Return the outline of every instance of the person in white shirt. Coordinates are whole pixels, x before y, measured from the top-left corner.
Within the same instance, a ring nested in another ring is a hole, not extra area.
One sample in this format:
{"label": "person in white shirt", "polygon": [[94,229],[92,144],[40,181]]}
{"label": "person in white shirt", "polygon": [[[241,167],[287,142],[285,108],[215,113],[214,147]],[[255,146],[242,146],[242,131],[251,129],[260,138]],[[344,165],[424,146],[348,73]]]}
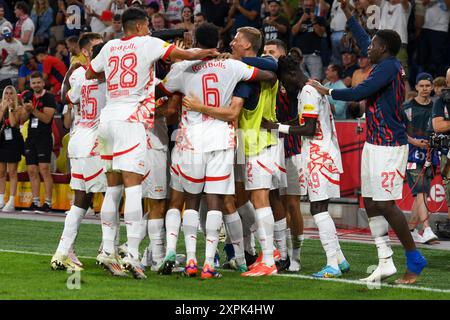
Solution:
{"label": "person in white shirt", "polygon": [[107,27],[107,26],[101,19],[102,14],[105,10],[109,10],[111,4],[111,0],[85,0],[85,8],[87,16],[91,18],[90,22],[91,32],[98,33],[102,34]]}
{"label": "person in white shirt", "polygon": [[340,247],[334,223],[328,211],[328,203],[330,198],[340,198],[340,175],[343,171],[341,155],[337,139],[334,121],[328,99],[311,86],[306,84],[308,80],[293,59],[289,56],[280,58],[278,62],[278,72],[285,87],[289,90],[298,90],[298,108],[300,123],[299,127],[285,124],[277,124],[266,120],[262,126],[267,129],[276,129],[285,134],[295,134],[303,136],[302,152],[305,177],[307,184],[307,190],[302,190],[303,195],[308,194],[311,205],[311,213],[319,230],[320,239],[327,258],[326,266],[320,271],[312,275],[318,278],[335,278],[350,270],[350,266],[344,256]]}
{"label": "person in white shirt", "polygon": [[24,53],[24,48],[22,44],[16,39],[12,38],[12,31],[7,25],[1,29],[1,34],[3,38],[0,42],[0,60],[1,64],[0,71],[0,81],[7,79],[10,79],[11,84],[16,84],[18,77],[18,72],[19,68],[22,63],[21,59]]}
{"label": "person in white shirt", "polygon": [[14,38],[18,39],[24,46],[24,51],[31,51],[34,49],[33,42],[35,27],[33,22],[29,16],[30,11],[30,7],[25,1],[20,1],[16,3],[14,11],[15,15],[18,19],[15,25],[13,34]]}
{"label": "person in white shirt", "polygon": [[154,93],[155,83],[154,63],[160,59],[165,60],[172,58],[196,60],[219,55],[216,49],[195,51],[195,52],[183,50],[159,39],[149,36],[149,21],[146,12],[141,9],[132,7],[126,10],[122,16],[125,38],[110,40],[102,49],[98,56],[92,61],[86,74],[87,79],[101,78],[104,74],[107,85],[106,105],[100,117],[99,131],[101,154],[107,172],[108,184],[101,211],[103,238],[103,264],[117,265],[118,263],[114,242],[119,225],[116,214],[124,186],[126,198],[124,213],[127,230],[128,253],[123,260],[123,266],[132,272],[133,276],[138,279],[147,278],[139,262],[139,245],[141,241],[142,209],[142,180],[145,173],[147,137],[146,128],[153,126],[155,105]]}
{"label": "person in white shirt", "polygon": [[406,74],[408,74],[408,56],[407,52],[408,36],[408,20],[411,13],[412,6],[408,0],[382,0],[381,7],[381,15],[380,19],[379,30],[387,29],[396,31],[400,35],[402,46],[397,56],[401,63],[404,69]]}
{"label": "person in white shirt", "polygon": [[[104,81],[95,80],[87,80],[85,76],[87,65],[82,65],[77,68],[72,67],[66,78],[65,85],[67,95],[63,100],[73,105],[78,104],[81,116],[74,124],[74,129],[68,145],[68,154],[71,165],[71,179],[70,183],[71,189],[75,191],[75,197],[74,202],[67,214],[63,232],[57,249],[50,262],[52,270],[81,270],[82,264],[78,261],[70,259],[69,253],[76,239],[81,222],[89,207],[94,193],[105,192],[106,188],[106,178],[97,148],[98,144],[97,139],[100,114],[106,103],[106,85]],[[79,47],[88,64],[93,57],[93,47],[103,42],[101,35],[94,33],[86,33],[79,39]]]}
{"label": "person in white shirt", "polygon": [[[331,42],[332,52],[331,61],[333,64],[342,65],[341,56],[341,40],[345,33],[345,30],[347,19],[345,15],[340,6],[340,0],[334,0],[331,9],[330,15],[331,19],[330,23],[331,35]],[[353,6],[353,0],[349,3]]]}
{"label": "person in white shirt", "polygon": [[[225,195],[234,195],[235,191],[234,178],[235,130],[233,122],[220,120],[201,113],[184,108],[175,147],[180,151],[180,158],[176,164],[172,163],[180,175],[181,184],[185,192],[186,202],[186,209],[183,218],[187,255],[187,264],[185,270],[186,276],[196,276],[197,272],[196,245],[196,237],[199,220],[199,205],[202,192],[206,192],[206,197],[208,209],[206,223],[206,241],[205,260],[200,277],[205,279],[221,277],[219,273],[214,269],[214,258],[219,238],[219,233],[222,222],[223,204]],[[216,108],[230,105],[235,86],[239,81],[260,80],[269,80],[273,77],[272,73],[256,69],[236,60],[218,60],[183,62],[174,64],[160,87],[170,94],[178,92],[190,97],[194,96],[203,98],[203,104],[208,108]],[[219,29],[211,23],[204,23],[196,29],[195,39],[199,48],[215,48],[219,40]],[[244,253],[242,249],[239,264],[245,265]]]}
{"label": "person in white shirt", "polygon": [[445,76],[446,72],[445,66],[447,61],[448,53],[446,44],[448,35],[450,18],[450,0],[431,2],[429,0],[425,0],[424,3],[426,7],[424,24],[420,34],[417,56],[417,61],[419,66],[423,67],[424,71],[430,73],[434,78],[440,76]]}

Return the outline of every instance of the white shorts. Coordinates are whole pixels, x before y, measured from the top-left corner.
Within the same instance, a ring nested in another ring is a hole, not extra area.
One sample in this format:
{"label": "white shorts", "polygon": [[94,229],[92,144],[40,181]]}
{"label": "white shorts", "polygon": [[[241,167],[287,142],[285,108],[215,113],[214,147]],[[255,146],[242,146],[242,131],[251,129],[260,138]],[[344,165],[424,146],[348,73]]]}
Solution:
{"label": "white shorts", "polygon": [[361,173],[361,185],[362,197],[372,198],[375,201],[384,201],[397,200],[402,198],[402,193],[408,156],[408,145],[398,146],[382,146],[370,144],[365,142],[362,154]]}
{"label": "white shorts", "polygon": [[170,188],[179,192],[184,192],[183,187],[181,183],[180,176],[177,167],[178,162],[179,164],[180,154],[179,150],[175,147],[172,150],[171,156],[170,173]]}
{"label": "white shorts", "polygon": [[287,188],[280,188],[280,195],[298,195],[298,196],[307,194],[307,188],[305,176],[304,172],[302,156],[301,154],[297,154],[285,159],[286,170],[287,182]]}
{"label": "white shorts", "polygon": [[166,199],[167,195],[167,151],[165,150],[147,149],[147,159],[146,172],[143,178],[142,186],[143,188],[143,198],[156,199]]}
{"label": "white shorts", "polygon": [[106,192],[107,183],[106,178],[103,167],[103,164],[99,155],[94,157],[82,158],[74,158],[70,159],[71,169],[71,176],[70,185],[71,189],[76,190],[84,191],[87,193],[93,193]]}
{"label": "white shorts", "polygon": [[146,157],[147,147],[147,137],[143,123],[133,123],[124,121],[114,120],[106,122],[100,122],[99,129],[99,137],[101,158],[104,162],[104,166],[107,172],[114,171],[127,171],[143,175],[145,174]]}
{"label": "white shorts", "polygon": [[199,194],[203,192],[210,194],[219,194],[230,195],[235,193],[234,176],[234,149],[227,149],[201,153],[194,153],[187,151],[180,152],[180,158],[176,168],[179,174],[182,187],[184,191],[193,194]]}
{"label": "white shorts", "polygon": [[270,189],[270,190],[282,188],[287,186],[286,177],[286,170],[284,166],[284,155],[280,158],[280,150],[285,151],[277,145],[271,146],[273,147],[263,149],[258,155],[251,156],[247,158],[245,177],[245,189],[250,191],[251,190]]}

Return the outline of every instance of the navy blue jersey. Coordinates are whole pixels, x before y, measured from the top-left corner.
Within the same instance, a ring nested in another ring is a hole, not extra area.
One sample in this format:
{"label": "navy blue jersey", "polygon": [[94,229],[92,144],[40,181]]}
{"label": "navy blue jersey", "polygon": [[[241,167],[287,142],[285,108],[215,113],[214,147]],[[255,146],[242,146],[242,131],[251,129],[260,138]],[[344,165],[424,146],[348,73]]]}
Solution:
{"label": "navy blue jersey", "polygon": [[[297,94],[286,91],[284,87],[280,84],[278,89],[276,111],[278,121],[283,123],[295,119],[298,115],[298,103]],[[287,158],[301,153],[301,135],[290,135],[284,135],[284,143],[285,157]]]}
{"label": "navy blue jersey", "polygon": [[[398,146],[408,144],[407,139],[406,128],[402,118],[402,106],[405,95],[405,88],[402,80],[404,75],[404,71],[400,63],[396,58],[392,56],[383,60],[373,68],[367,79],[355,88],[341,89],[336,89],[332,91],[332,96],[334,100],[351,101],[358,101],[366,99],[366,118],[367,134],[366,141],[374,145],[393,146]],[[356,20],[352,17],[348,22],[350,30],[357,40],[359,47],[365,52],[370,43],[370,38]]]}

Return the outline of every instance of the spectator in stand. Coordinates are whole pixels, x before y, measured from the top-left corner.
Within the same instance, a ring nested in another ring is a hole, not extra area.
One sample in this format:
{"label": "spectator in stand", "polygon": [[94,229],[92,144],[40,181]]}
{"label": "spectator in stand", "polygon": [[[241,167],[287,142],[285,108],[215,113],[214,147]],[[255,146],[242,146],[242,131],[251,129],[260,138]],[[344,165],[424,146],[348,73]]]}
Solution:
{"label": "spectator in stand", "polygon": [[159,13],[155,13],[151,18],[151,22],[152,26],[151,31],[160,31],[166,29],[166,21],[163,14]]}
{"label": "spectator in stand", "polygon": [[125,2],[125,0],[113,0],[109,9],[110,10],[112,11],[115,16],[117,14],[122,15],[123,13],[128,7]]}
{"label": "spectator in stand", "polygon": [[3,87],[6,85],[11,84],[15,86],[17,85],[19,67],[20,67],[24,50],[23,45],[16,39],[12,38],[12,31],[7,25],[1,29],[1,33],[3,38],[0,42],[0,86]]}
{"label": "spectator in stand", "polygon": [[33,44],[35,47],[42,46],[48,46],[50,37],[50,29],[53,24],[54,20],[53,13],[53,9],[49,5],[49,0],[35,0],[35,2],[31,14],[31,18],[35,26],[36,30],[34,35]]}
{"label": "spectator in stand", "polygon": [[281,39],[284,43],[288,43],[289,37],[289,21],[284,17],[280,15],[281,7],[281,0],[266,0],[266,11],[268,12],[268,16],[263,20],[262,29],[266,41],[276,39]]}
{"label": "spectator in stand", "polygon": [[292,47],[294,48],[291,48],[288,55],[292,57],[300,66],[300,68],[305,75],[306,77],[310,78],[310,76],[308,72],[305,67],[303,55],[302,51],[298,48],[296,47]]}
{"label": "spectator in stand", "polygon": [[145,10],[146,10],[148,16],[150,17],[154,14],[159,12],[160,10],[159,4],[155,2],[151,2],[145,6]]}
{"label": "spectator in stand", "polygon": [[450,18],[450,0],[443,0],[434,2],[431,4],[429,0],[424,0],[424,5],[426,5],[425,18],[423,27],[421,31],[420,36],[417,53],[417,63],[426,71],[435,77],[445,75],[445,71],[446,59],[448,58],[447,43]]}
{"label": "spectator in stand", "polygon": [[[323,85],[330,89],[342,89],[347,87],[342,80],[342,69],[339,65],[335,64],[330,64],[327,68],[325,73],[327,82]],[[346,119],[346,109],[347,103],[344,101],[334,100],[331,96],[327,96],[331,106],[331,109],[336,120],[342,120]]]}
{"label": "spectator in stand", "polygon": [[[4,27],[8,27],[12,30],[13,30],[13,26],[10,21],[8,21],[5,17],[5,8],[0,3],[0,30],[3,30]],[[3,39],[1,35],[0,36],[0,40],[2,40]]]}
{"label": "spectator in stand", "polygon": [[97,0],[85,0],[85,8],[87,16],[90,17],[90,23],[89,23],[92,32],[97,33],[103,34],[103,33],[107,26],[101,19],[102,13],[110,8],[111,0],[103,0],[99,1]]}
{"label": "spectator in stand", "polygon": [[178,23],[175,27],[177,29],[185,29],[191,32],[193,32],[194,28],[193,11],[192,7],[188,6],[184,6],[181,12],[181,18],[182,22]]}
{"label": "spectator in stand", "polygon": [[359,67],[357,63],[357,59],[356,54],[353,50],[344,49],[341,53],[342,55],[342,76],[344,84],[348,87],[351,87],[352,80],[353,74]]}
{"label": "spectator in stand", "polygon": [[190,6],[190,1],[188,0],[168,0],[167,9],[165,12],[165,16],[169,24],[169,27],[173,27],[177,24],[181,22],[181,13],[184,7],[186,6]]}
{"label": "spectator in stand", "polygon": [[196,14],[194,18],[194,29],[199,28],[197,27],[204,23],[207,22],[205,15],[201,12],[200,12]]}
{"label": "spectator in stand", "polygon": [[379,30],[387,29],[396,31],[399,34],[402,41],[402,46],[397,56],[402,65],[404,69],[406,74],[408,74],[408,56],[407,52],[408,36],[408,20],[411,13],[411,9],[412,7],[408,0],[388,0],[390,1],[385,1],[381,9],[381,15],[380,19]]}
{"label": "spectator in stand", "polygon": [[[20,130],[20,121],[17,113],[20,107],[16,90],[13,86],[6,86],[3,91],[1,104],[0,105],[0,208],[4,212],[11,212],[15,210],[14,201],[17,189],[17,184],[18,180],[17,173],[18,163],[21,159],[21,156],[24,152],[24,142]],[[5,205],[4,197],[6,186],[6,173],[8,173],[10,184],[10,195],[8,200]]]}
{"label": "spectator in stand", "polygon": [[[334,0],[332,6],[330,15],[331,19],[330,24],[331,37],[330,35],[332,52],[331,61],[332,63],[340,65],[342,64],[341,57],[341,40],[345,33],[346,29],[346,25],[347,19],[345,15],[340,6],[340,0]],[[353,5],[353,0],[349,3]]]}
{"label": "spectator in stand", "polygon": [[322,42],[322,38],[326,32],[325,27],[326,23],[325,18],[314,15],[315,0],[304,0],[303,7],[298,9],[294,24],[291,29],[292,37],[292,45],[301,49],[307,70],[312,78],[320,81],[323,78],[322,73],[323,66],[320,54]]}
{"label": "spectator in stand", "polygon": [[70,63],[71,65],[77,62],[78,62],[84,66],[87,62],[85,56],[82,54],[78,45],[78,41],[79,37],[77,36],[72,36],[68,38],[67,38],[65,42],[67,47],[70,54]]}
{"label": "spectator in stand", "polygon": [[35,29],[35,26],[33,22],[29,17],[30,9],[27,3],[23,1],[20,1],[16,3],[14,12],[16,17],[18,20],[15,25],[13,34],[15,38],[19,40],[24,46],[25,51],[33,51],[33,41]]}
{"label": "spectator in stand", "polygon": [[29,52],[25,52],[22,59],[23,63],[20,67],[19,70],[18,86],[19,92],[23,92],[30,89],[30,75],[34,72],[36,71],[42,73],[43,69],[43,68],[42,64],[38,63],[36,59],[33,55],[33,54]]}
{"label": "spectator in stand", "polygon": [[[410,221],[410,231],[415,242],[426,243],[438,239],[431,229],[428,217],[429,213],[426,204],[426,199],[431,187],[431,181],[434,175],[435,168],[439,163],[437,153],[433,152],[430,159],[432,166],[424,166],[427,159],[427,149],[429,144],[430,124],[433,105],[431,98],[431,94],[433,89],[432,76],[427,73],[419,73],[416,79],[416,89],[419,95],[407,103],[403,105],[403,117],[407,130],[409,149],[408,163],[406,172],[408,185],[414,198],[412,209],[412,217]],[[421,222],[423,223],[424,231],[422,236],[418,233],[417,226]]]}
{"label": "spectator in stand", "polygon": [[59,102],[60,98],[60,92],[61,88],[67,69],[64,63],[58,59],[48,54],[48,49],[44,47],[39,47],[41,48],[37,48],[35,52],[37,61],[43,65],[43,71],[42,76],[45,82],[49,87],[51,92]]}
{"label": "spectator in stand", "polygon": [[445,87],[446,89],[446,81],[445,77],[438,77],[433,80],[434,95],[432,98],[433,102],[435,102],[438,98],[442,96],[442,91]]}
{"label": "spectator in stand", "polygon": [[106,42],[113,39],[119,39],[124,37],[124,33],[122,25],[121,16],[120,14],[116,14],[113,18],[113,22],[110,30],[106,32],[106,36],[105,34],[104,41]]}
{"label": "spectator in stand", "polygon": [[365,80],[366,80],[370,73],[373,67],[368,57],[362,54],[360,54],[358,60],[359,69],[355,70],[352,77],[351,83],[351,87],[355,87],[361,83]]}
{"label": "spectator in stand", "polygon": [[[24,107],[20,116],[22,123],[29,119],[28,130],[28,135],[25,144],[25,155],[28,173],[32,191],[33,200],[31,205],[28,210],[38,212],[46,212],[50,211],[52,202],[52,190],[53,182],[50,170],[50,165],[53,145],[52,132],[52,123],[56,107],[54,96],[44,89],[45,83],[43,76],[38,72],[31,73],[31,85],[32,91],[27,92],[23,97]],[[41,208],[40,204],[40,174],[44,180],[45,190],[45,202]]]}
{"label": "spectator in stand", "polygon": [[261,0],[232,0],[232,5],[229,12],[229,24],[234,17],[234,22],[231,31],[231,36],[233,39],[236,34],[236,30],[242,27],[253,27],[259,29],[260,25],[259,21],[261,10]]}
{"label": "spectator in stand", "polygon": [[54,56],[60,60],[65,64],[67,68],[69,68],[71,63],[71,59],[70,54],[66,45],[66,41],[62,40],[58,42],[57,43],[55,47],[52,51],[53,51],[53,56]]}
{"label": "spectator in stand", "polygon": [[201,11],[205,16],[207,21],[214,24],[220,28],[220,32],[223,33],[226,26],[228,14],[229,14],[230,7],[226,0],[201,0]]}

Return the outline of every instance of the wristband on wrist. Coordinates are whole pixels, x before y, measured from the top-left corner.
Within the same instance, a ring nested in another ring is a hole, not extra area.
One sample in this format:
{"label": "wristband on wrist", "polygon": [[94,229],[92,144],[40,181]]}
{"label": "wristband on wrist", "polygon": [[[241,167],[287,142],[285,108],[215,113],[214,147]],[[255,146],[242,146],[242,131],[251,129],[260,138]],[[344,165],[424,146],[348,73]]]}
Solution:
{"label": "wristband on wrist", "polygon": [[287,134],[289,134],[289,128],[292,126],[288,125],[279,124],[279,125],[278,129],[280,133]]}

